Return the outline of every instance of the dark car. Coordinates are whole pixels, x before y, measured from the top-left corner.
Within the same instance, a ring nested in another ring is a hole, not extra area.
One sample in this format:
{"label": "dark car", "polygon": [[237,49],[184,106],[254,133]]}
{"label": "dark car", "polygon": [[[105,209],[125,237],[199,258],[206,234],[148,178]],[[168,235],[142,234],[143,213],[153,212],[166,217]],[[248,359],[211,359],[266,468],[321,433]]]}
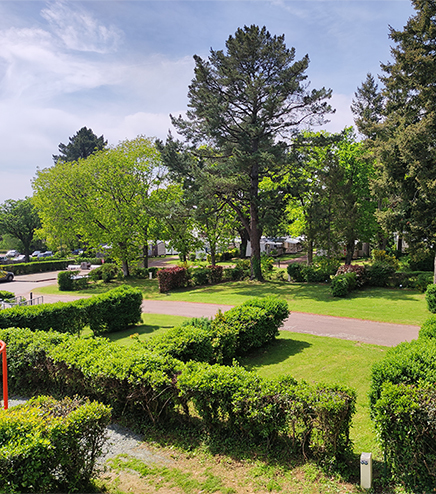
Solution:
{"label": "dark car", "polygon": [[0,271],[0,281],[13,281],[14,277],[14,273],[1,270]]}

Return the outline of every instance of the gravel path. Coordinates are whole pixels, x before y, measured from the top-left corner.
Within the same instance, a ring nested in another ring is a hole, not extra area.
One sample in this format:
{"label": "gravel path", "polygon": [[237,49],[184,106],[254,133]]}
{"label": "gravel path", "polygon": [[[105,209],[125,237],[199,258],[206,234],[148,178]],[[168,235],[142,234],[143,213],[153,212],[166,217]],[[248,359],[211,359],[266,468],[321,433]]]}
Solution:
{"label": "gravel path", "polygon": [[[172,460],[151,451],[144,446],[144,437],[131,431],[130,429],[116,424],[110,424],[106,429],[106,434],[107,438],[103,449],[103,453],[98,462],[99,466],[103,466],[106,461],[115,457],[121,454],[126,454],[139,459],[148,464],[172,464]],[[23,404],[28,400],[25,397],[11,396],[8,401],[9,409],[15,406]]]}

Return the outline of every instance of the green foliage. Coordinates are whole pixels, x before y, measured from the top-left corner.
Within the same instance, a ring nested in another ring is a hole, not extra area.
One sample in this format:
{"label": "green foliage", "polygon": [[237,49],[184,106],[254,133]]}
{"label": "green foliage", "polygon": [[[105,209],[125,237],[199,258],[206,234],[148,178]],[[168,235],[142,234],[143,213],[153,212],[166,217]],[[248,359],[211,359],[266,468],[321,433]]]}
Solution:
{"label": "green foliage", "polygon": [[403,384],[394,385],[390,381],[383,385],[380,398],[373,407],[373,414],[381,447],[385,454],[387,463],[394,481],[403,483],[407,492],[430,492],[434,490],[435,483],[436,453],[434,446],[436,439],[436,424],[434,414],[436,406],[436,393],[432,387],[407,386]]}
{"label": "green foliage", "polygon": [[66,269],[69,264],[71,264],[71,260],[45,260],[43,261],[34,262],[26,263],[20,263],[12,264],[0,265],[0,269],[2,269],[13,272],[16,275],[37,273],[50,271],[54,271]]}
{"label": "green foliage", "polygon": [[372,379],[370,397],[372,407],[380,397],[384,382],[389,382],[393,384],[415,385],[419,383],[421,385],[432,385],[436,380],[436,340],[427,338],[421,338],[408,342],[404,342],[390,349],[383,360],[373,366],[372,373]]}
{"label": "green foliage", "polygon": [[426,338],[436,338],[436,316],[432,316],[426,320],[421,327],[419,333],[419,339]]}
{"label": "green foliage", "polygon": [[253,298],[248,300],[242,304],[242,307],[258,307],[264,309],[272,318],[276,327],[276,328],[280,328],[285,320],[289,315],[289,310],[288,305],[286,301],[277,297],[271,296],[260,298]]}
{"label": "green foliage", "polygon": [[335,276],[331,281],[331,292],[334,297],[345,297],[351,291],[353,284],[350,277],[354,277],[354,287],[356,282],[356,277],[355,273],[345,273],[347,274],[339,275]]}
{"label": "green foliage", "polygon": [[83,278],[72,279],[80,275],[80,271],[63,271],[58,273],[58,285],[60,291],[71,291],[83,289],[87,283],[87,279],[82,277]]}
{"label": "green foliage", "polygon": [[348,273],[354,273],[356,276],[356,288],[362,288],[367,282],[367,272],[365,266],[355,265],[343,265],[339,267],[336,272],[336,275],[342,275]]}
{"label": "green foliage", "polygon": [[152,351],[168,355],[184,362],[192,361],[207,362],[212,362],[214,353],[212,346],[210,330],[199,326],[190,326],[187,320],[187,324],[173,328],[161,335],[157,335],[147,340],[146,347]]}
{"label": "green foliage", "polygon": [[116,279],[120,272],[120,270],[118,266],[114,264],[110,263],[105,263],[101,265],[101,266],[90,271],[89,278],[93,281],[97,281],[101,280],[105,283],[109,283],[113,280]]}
{"label": "green foliage", "polygon": [[55,164],[60,160],[62,161],[71,162],[86,158],[92,154],[105,148],[108,142],[104,140],[103,134],[99,137],[93,133],[92,129],[88,129],[87,127],[83,127],[71,137],[69,139],[69,143],[66,145],[62,143],[59,144],[58,149],[61,155],[53,155],[53,160]]}
{"label": "green foliage", "polygon": [[427,304],[427,306],[428,310],[432,313],[436,313],[436,284],[429,284],[427,288],[425,293],[425,297]]}
{"label": "green foliage", "polygon": [[399,262],[397,258],[393,255],[389,254],[384,250],[373,249],[371,253],[371,256],[374,263],[385,263],[390,265],[394,268],[395,272],[399,267]]}
{"label": "green foliage", "polygon": [[87,321],[91,329],[96,336],[106,332],[112,332],[121,331],[141,321],[142,307],[142,294],[139,289],[135,289],[125,285],[123,285],[100,295],[86,299],[82,302],[86,308],[87,317]]}
{"label": "green foliage", "polygon": [[90,479],[96,475],[96,461],[101,454],[105,435],[105,428],[108,424],[111,416],[110,408],[99,403],[69,398],[57,401],[50,397],[39,397],[31,400],[23,405],[0,412],[0,492],[14,492],[39,493],[74,492],[88,490]]}
{"label": "green foliage", "polygon": [[11,292],[4,290],[0,290],[0,300],[4,300],[13,299],[15,296],[15,294]]}
{"label": "green foliage", "polygon": [[338,386],[328,387],[322,385],[310,386],[305,383],[300,384],[289,376],[273,380],[266,380],[238,366],[228,367],[190,362],[186,367],[184,372],[178,377],[178,386],[181,398],[186,401],[192,400],[196,411],[208,428],[225,427],[231,431],[240,430],[245,436],[266,439],[270,442],[280,436],[285,436],[294,451],[301,451],[305,454],[331,455],[330,459],[334,460],[350,451],[349,429],[355,405],[355,394],[350,390]]}
{"label": "green foliage", "polygon": [[305,281],[303,274],[303,269],[305,265],[301,263],[297,263],[291,262],[293,263],[288,264],[287,269],[288,274],[293,281],[297,282],[301,282]]}
{"label": "green foliage", "polygon": [[382,261],[376,261],[372,264],[367,266],[366,271],[368,283],[371,286],[384,287],[389,285],[391,279],[395,272],[395,268],[393,267],[391,263],[387,263]]}
{"label": "green foliage", "polygon": [[196,268],[191,271],[191,275],[190,277],[193,285],[196,286],[201,285],[205,285],[209,283],[209,269],[207,268]]}
{"label": "green foliage", "polygon": [[293,262],[287,265],[287,272],[293,281],[298,282],[325,282],[330,280],[330,276],[334,274],[338,267],[338,261],[335,259],[329,259],[321,257],[317,257],[312,265],[308,265],[303,263]]}
{"label": "green foliage", "polygon": [[419,292],[424,293],[429,285],[433,283],[433,272],[411,271],[401,271],[395,273],[391,278],[393,286],[403,288],[416,288]]}
{"label": "green foliage", "polygon": [[62,333],[79,334],[87,324],[97,335],[103,332],[118,331],[137,323],[141,318],[142,295],[140,290],[131,288],[127,286],[121,286],[104,294],[71,302],[60,302],[49,304],[16,307],[0,311],[0,328],[19,327],[47,331],[51,329]]}

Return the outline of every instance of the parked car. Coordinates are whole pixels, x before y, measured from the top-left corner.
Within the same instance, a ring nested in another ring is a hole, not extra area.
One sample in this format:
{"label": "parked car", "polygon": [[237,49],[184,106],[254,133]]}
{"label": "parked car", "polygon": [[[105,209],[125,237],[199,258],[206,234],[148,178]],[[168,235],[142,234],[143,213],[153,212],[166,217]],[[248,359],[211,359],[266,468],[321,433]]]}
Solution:
{"label": "parked car", "polygon": [[6,253],[6,257],[8,258],[12,258],[17,256],[20,255],[19,251],[15,250],[10,250]]}
{"label": "parked car", "polygon": [[38,257],[39,254],[41,254],[41,251],[37,250],[35,251],[31,254],[31,257]]}
{"label": "parked car", "polygon": [[26,256],[21,254],[11,259],[14,261],[18,261],[21,262],[25,261]]}
{"label": "parked car", "polygon": [[53,256],[53,252],[52,251],[48,251],[43,253],[38,254],[37,258],[39,259],[47,257],[51,257]]}
{"label": "parked car", "polygon": [[0,270],[0,281],[13,281],[14,277],[14,275],[12,272],[8,272],[6,271]]}

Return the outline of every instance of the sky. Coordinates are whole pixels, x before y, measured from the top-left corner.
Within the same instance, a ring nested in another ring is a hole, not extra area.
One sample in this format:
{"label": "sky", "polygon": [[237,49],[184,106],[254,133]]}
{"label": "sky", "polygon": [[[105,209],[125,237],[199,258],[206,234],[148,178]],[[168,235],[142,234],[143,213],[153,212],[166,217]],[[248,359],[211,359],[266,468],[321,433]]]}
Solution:
{"label": "sky", "polygon": [[66,143],[84,125],[113,144],[142,135],[164,139],[171,128],[170,114],[177,116],[186,112],[188,87],[194,75],[194,54],[207,59],[211,49],[225,49],[225,41],[240,27],[252,25],[265,26],[272,35],[285,35],[286,46],[296,48],[296,60],[309,54],[310,64],[306,72],[312,89],[331,88],[333,93],[330,103],[337,111],[322,128],[334,133],[354,124],[350,108],[353,95],[369,73],[380,74],[380,64],[390,60],[389,26],[400,30],[414,12],[410,0],[349,0],[345,1],[311,0],[290,1],[286,0],[144,0],[54,1],[0,0],[0,204],[9,199],[21,199],[32,194],[31,182],[37,170],[53,166],[52,154],[58,154],[58,143]]}

